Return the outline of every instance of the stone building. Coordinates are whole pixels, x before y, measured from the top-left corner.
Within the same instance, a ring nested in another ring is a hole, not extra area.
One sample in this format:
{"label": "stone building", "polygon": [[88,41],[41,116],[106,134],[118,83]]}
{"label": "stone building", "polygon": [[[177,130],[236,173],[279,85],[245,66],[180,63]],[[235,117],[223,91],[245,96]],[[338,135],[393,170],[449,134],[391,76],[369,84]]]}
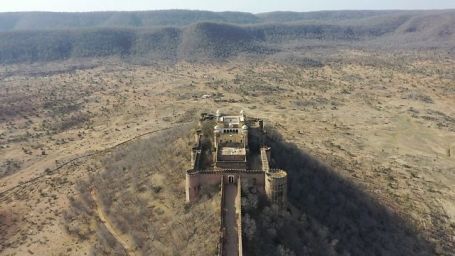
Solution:
{"label": "stone building", "polygon": [[218,255],[243,255],[242,242],[241,199],[242,191],[263,195],[272,203],[283,209],[287,208],[287,173],[279,169],[270,168],[271,156],[271,148],[265,145],[265,133],[263,120],[248,118],[242,110],[239,115],[224,115],[218,110],[215,115],[205,114],[201,115],[200,126],[195,135],[195,143],[191,153],[191,169],[186,172],[186,202],[196,201],[202,189],[206,186],[220,185],[221,189],[221,223],[218,250]]}
{"label": "stone building", "polygon": [[[256,191],[264,195],[269,199],[271,203],[278,205],[283,208],[286,208],[287,202],[287,173],[282,170],[270,168],[270,162],[271,148],[264,144],[264,139],[265,133],[263,121],[255,118],[247,118],[242,110],[239,115],[224,115],[218,110],[214,116],[209,115],[202,117],[200,124],[208,120],[214,123],[213,130],[213,138],[204,138],[210,141],[210,146],[203,145],[202,141],[204,136],[210,136],[202,133],[201,129],[196,132],[196,143],[192,150],[191,162],[192,168],[186,172],[186,202],[194,202],[198,197],[200,191],[203,186],[217,185],[223,182],[233,182],[241,178],[241,188]],[[208,155],[210,159],[205,159]]]}

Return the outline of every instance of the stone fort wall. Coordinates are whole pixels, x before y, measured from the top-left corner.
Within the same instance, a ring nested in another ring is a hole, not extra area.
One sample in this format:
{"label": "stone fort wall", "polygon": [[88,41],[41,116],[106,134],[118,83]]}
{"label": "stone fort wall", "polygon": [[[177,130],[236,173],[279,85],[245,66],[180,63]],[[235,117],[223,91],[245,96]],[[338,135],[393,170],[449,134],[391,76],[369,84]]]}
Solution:
{"label": "stone fort wall", "polygon": [[200,171],[195,171],[191,170],[186,172],[186,202],[192,202],[197,200],[200,191],[203,186],[219,185],[223,182],[228,182],[228,177],[233,176],[235,180],[241,177],[241,189],[249,189],[254,188],[258,193],[265,194],[265,173],[260,170],[240,170]]}

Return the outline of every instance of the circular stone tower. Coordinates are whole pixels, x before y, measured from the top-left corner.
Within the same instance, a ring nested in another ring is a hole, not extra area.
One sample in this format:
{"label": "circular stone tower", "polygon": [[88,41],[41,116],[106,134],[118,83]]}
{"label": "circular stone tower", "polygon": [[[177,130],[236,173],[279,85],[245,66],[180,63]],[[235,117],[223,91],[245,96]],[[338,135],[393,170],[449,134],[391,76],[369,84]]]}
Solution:
{"label": "circular stone tower", "polygon": [[269,199],[272,203],[277,205],[281,208],[286,208],[287,204],[287,173],[282,170],[273,170],[265,173],[265,188],[266,194]]}

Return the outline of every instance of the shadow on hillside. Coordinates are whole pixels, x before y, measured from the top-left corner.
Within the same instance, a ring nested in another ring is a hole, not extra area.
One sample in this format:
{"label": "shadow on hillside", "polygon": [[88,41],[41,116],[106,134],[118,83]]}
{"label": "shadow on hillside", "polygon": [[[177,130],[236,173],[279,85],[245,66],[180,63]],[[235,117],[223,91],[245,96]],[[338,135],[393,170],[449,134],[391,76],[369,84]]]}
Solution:
{"label": "shadow on hillside", "polygon": [[[359,189],[355,184],[340,176],[332,169],[298,148],[295,144],[284,142],[278,133],[272,130],[269,134],[267,144],[272,146],[272,157],[277,167],[288,170],[289,202],[309,218],[315,220],[326,228],[327,234],[326,240],[333,245],[333,254],[338,255],[433,255],[433,247],[429,242],[422,238],[416,230],[401,218],[389,210],[376,199]],[[293,248],[297,255],[304,254]],[[311,232],[308,228],[305,232]]]}

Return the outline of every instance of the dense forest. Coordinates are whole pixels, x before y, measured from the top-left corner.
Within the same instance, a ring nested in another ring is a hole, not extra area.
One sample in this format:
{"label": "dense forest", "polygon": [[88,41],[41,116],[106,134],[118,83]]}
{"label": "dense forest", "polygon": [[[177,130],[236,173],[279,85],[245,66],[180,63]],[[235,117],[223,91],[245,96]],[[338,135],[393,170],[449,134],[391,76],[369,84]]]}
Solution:
{"label": "dense forest", "polygon": [[360,47],[378,47],[390,49],[442,49],[453,52],[455,39],[455,10],[439,11],[344,11],[301,13],[277,12],[254,15],[249,13],[170,10],[172,11],[77,13],[0,13],[0,63],[9,63],[47,61],[83,57],[117,56],[127,58],[139,58],[177,60],[222,59],[240,54],[267,55],[285,51],[308,44],[345,45]]}

